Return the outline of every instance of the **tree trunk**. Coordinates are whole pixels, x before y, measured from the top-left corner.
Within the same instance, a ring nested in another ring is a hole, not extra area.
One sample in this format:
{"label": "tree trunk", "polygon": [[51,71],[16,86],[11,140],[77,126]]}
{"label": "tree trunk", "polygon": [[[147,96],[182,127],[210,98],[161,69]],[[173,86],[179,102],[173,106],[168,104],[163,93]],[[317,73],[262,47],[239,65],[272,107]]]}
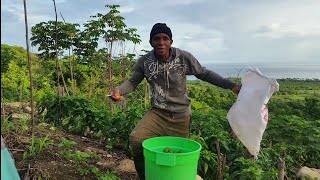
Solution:
{"label": "tree trunk", "polygon": [[24,0],[24,10],[25,20],[26,38],[26,45],[27,49],[28,65],[29,74],[30,88],[30,95],[31,111],[32,129],[32,134],[34,134],[34,128],[35,124],[34,115],[34,110],[33,89],[33,84],[32,73],[31,58],[29,50],[29,43],[28,32],[28,28],[27,13],[26,0]]}
{"label": "tree trunk", "polygon": [[58,56],[57,39],[57,16],[55,0],[53,0],[55,13],[55,23],[56,21],[55,28],[55,46],[56,62],[56,66],[57,82],[57,99],[58,103],[57,114],[58,116],[56,120],[55,118],[55,125],[57,126],[60,121],[61,117],[61,110],[60,93],[59,89],[60,85],[60,82],[59,77],[60,79],[59,72],[59,65]]}
{"label": "tree trunk", "polygon": [[285,160],[284,160],[281,158],[279,158],[278,165],[278,179],[280,180],[284,180],[285,174]]}
{"label": "tree trunk", "polygon": [[223,180],[224,173],[224,169],[226,164],[226,156],[220,152],[220,146],[219,142],[216,142],[217,156],[217,173],[218,171],[217,175],[218,175],[217,179],[219,180]]}
{"label": "tree trunk", "polygon": [[58,59],[58,55],[57,40],[57,16],[56,9],[55,0],[53,0],[54,4],[55,16],[56,14],[55,19],[56,17],[55,22],[56,22],[55,27],[55,46],[56,62],[56,66],[57,82],[57,93],[59,96],[59,91],[58,87],[60,86],[60,79],[59,72]]}
{"label": "tree trunk", "polygon": [[92,72],[90,72],[90,80],[89,85],[90,83],[89,92],[89,98],[91,98],[92,93],[92,89],[94,82],[93,84]]}
{"label": "tree trunk", "polygon": [[62,67],[58,59],[58,64],[61,75],[61,76],[65,90],[68,96],[69,96],[69,94],[66,83],[65,84],[65,79],[63,74]]}
{"label": "tree trunk", "polygon": [[73,73],[74,69],[73,67],[74,61],[73,48],[71,45],[72,57],[70,61],[70,72],[71,76],[72,88],[73,96],[75,95],[76,91],[75,85],[75,81],[74,72]]}
{"label": "tree trunk", "polygon": [[71,46],[69,49],[69,59],[70,73],[71,82],[72,94],[74,96],[75,91],[74,93],[73,82],[73,72],[72,63],[72,59],[70,58],[71,56],[71,51],[70,53],[71,49]]}
{"label": "tree trunk", "polygon": [[[72,94],[74,97],[75,91],[74,84],[73,75],[73,71],[72,62],[73,56],[71,60],[70,58],[70,70],[71,82]],[[70,51],[72,50],[72,55],[73,53],[73,49],[71,44],[69,47],[69,59],[71,55]],[[61,12],[60,13],[60,14],[64,22],[65,23],[66,23],[64,18]],[[67,93],[68,95],[68,91],[66,86],[64,83]]]}
{"label": "tree trunk", "polygon": [[[106,94],[109,94],[113,89],[112,73],[112,52],[113,42],[111,42],[110,47],[110,52],[108,56],[109,72],[109,92]],[[113,105],[111,100],[109,100],[110,108],[111,112],[113,109]]]}
{"label": "tree trunk", "polygon": [[[122,82],[125,82],[126,80],[126,68],[124,56],[124,50],[122,53],[122,56],[120,60],[120,63],[122,71],[121,74],[122,78]],[[126,100],[122,100],[124,101],[121,101],[122,109],[123,113],[125,111],[126,107]]]}
{"label": "tree trunk", "polygon": [[[56,51],[55,49],[56,53],[55,51],[56,56],[56,60],[58,81],[59,79],[59,71],[60,69],[61,76],[65,90],[68,96],[69,96],[68,90],[65,82],[61,66],[59,62],[58,47],[57,43],[58,45],[57,31],[57,14],[55,0],[53,0],[54,4],[55,16],[55,36],[56,34],[55,41],[55,47]],[[59,87],[59,84],[58,85]]]}

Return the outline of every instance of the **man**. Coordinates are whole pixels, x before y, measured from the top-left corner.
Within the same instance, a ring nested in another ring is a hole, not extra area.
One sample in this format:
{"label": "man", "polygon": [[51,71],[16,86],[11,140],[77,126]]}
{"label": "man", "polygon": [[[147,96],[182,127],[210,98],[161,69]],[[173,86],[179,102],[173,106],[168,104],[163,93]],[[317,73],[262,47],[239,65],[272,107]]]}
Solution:
{"label": "man", "polygon": [[142,143],[146,139],[158,136],[175,136],[187,138],[189,134],[190,126],[191,111],[190,100],[188,96],[186,80],[186,75],[193,75],[202,80],[223,88],[232,90],[235,94],[239,93],[241,86],[235,84],[213,72],[202,67],[196,58],[188,52],[177,48],[172,47],[172,33],[169,27],[163,23],[156,23],[153,27],[150,33],[150,43],[154,50],[139,58],[134,68],[132,75],[129,80],[125,82],[120,86],[114,89],[110,96],[112,100],[117,101],[121,100],[121,95],[127,94],[133,91],[145,77],[151,88],[151,101],[152,107],[138,123],[130,135],[130,146],[133,156],[136,169],[140,179],[145,179],[144,172],[144,161]]}

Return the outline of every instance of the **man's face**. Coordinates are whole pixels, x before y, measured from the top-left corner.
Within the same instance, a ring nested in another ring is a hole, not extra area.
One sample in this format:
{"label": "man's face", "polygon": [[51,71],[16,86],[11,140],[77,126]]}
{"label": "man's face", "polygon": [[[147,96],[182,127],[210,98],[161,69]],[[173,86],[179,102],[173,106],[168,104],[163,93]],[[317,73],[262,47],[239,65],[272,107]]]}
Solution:
{"label": "man's face", "polygon": [[153,47],[156,54],[158,56],[165,60],[169,58],[171,45],[173,41],[170,38],[167,34],[163,33],[158,33],[152,38],[151,42],[151,46]]}

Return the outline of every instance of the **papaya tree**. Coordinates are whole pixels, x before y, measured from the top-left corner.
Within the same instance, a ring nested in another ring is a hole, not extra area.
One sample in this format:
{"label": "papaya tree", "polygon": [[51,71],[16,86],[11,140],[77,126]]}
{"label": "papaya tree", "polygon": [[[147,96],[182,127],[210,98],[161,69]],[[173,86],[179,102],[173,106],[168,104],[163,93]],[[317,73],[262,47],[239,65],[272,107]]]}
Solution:
{"label": "papaya tree", "polygon": [[33,46],[38,46],[38,51],[40,52],[40,56],[44,58],[45,59],[49,59],[53,57],[54,57],[55,49],[55,28],[57,28],[57,41],[60,43],[57,43],[58,53],[61,54],[63,53],[63,50],[67,50],[70,46],[70,45],[74,43],[74,38],[76,35],[80,30],[79,29],[78,30],[79,24],[66,23],[60,21],[56,22],[54,21],[49,21],[47,22],[41,22],[35,25],[31,28],[31,33],[32,37],[30,38],[32,47]]}
{"label": "papaya tree", "polygon": [[[120,43],[124,44],[124,42],[129,41],[137,44],[141,42],[140,37],[136,32],[137,30],[133,28],[128,28],[124,21],[125,20],[121,15],[120,17],[119,5],[107,5],[105,6],[111,10],[106,14],[98,13],[90,18],[94,18],[83,25],[86,29],[83,31],[88,35],[85,37],[91,37],[92,43],[93,45],[98,46],[98,40],[103,39],[106,44],[106,48],[109,50],[106,56],[106,63],[107,65],[106,74],[108,74],[109,91],[111,91],[113,87],[113,75],[112,60],[114,47]],[[108,87],[106,84],[106,91],[107,91]],[[109,92],[105,92],[108,94]]]}
{"label": "papaya tree", "polygon": [[[35,25],[31,29],[31,46],[37,46],[40,53],[40,55],[43,59],[48,60],[56,56],[56,50],[59,55],[62,55],[64,50],[66,50],[72,45],[76,44],[77,40],[76,39],[77,35],[80,31],[78,28],[79,24],[66,23],[59,21],[50,21],[46,22],[41,22]],[[60,70],[61,76],[63,76],[62,69],[57,62],[57,66]],[[59,75],[57,81],[59,81]],[[56,72],[59,74],[59,71]]]}

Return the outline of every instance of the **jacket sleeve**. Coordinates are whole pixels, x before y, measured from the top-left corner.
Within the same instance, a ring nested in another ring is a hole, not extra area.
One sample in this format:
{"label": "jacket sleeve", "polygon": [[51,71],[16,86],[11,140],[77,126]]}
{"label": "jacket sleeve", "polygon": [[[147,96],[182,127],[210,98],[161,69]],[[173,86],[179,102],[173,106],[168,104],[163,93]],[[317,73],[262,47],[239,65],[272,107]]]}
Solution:
{"label": "jacket sleeve", "polygon": [[185,51],[181,54],[184,56],[185,56],[187,67],[187,75],[193,75],[197,77],[197,78],[212,84],[219,87],[226,89],[232,89],[236,84],[224,78],[218,74],[201,66],[201,65],[198,61],[192,54]]}
{"label": "jacket sleeve", "polygon": [[117,87],[115,88],[119,88],[121,96],[129,93],[135,90],[136,88],[139,84],[144,78],[143,58],[141,56],[136,63],[131,76],[129,79],[130,80],[125,81],[124,83]]}

